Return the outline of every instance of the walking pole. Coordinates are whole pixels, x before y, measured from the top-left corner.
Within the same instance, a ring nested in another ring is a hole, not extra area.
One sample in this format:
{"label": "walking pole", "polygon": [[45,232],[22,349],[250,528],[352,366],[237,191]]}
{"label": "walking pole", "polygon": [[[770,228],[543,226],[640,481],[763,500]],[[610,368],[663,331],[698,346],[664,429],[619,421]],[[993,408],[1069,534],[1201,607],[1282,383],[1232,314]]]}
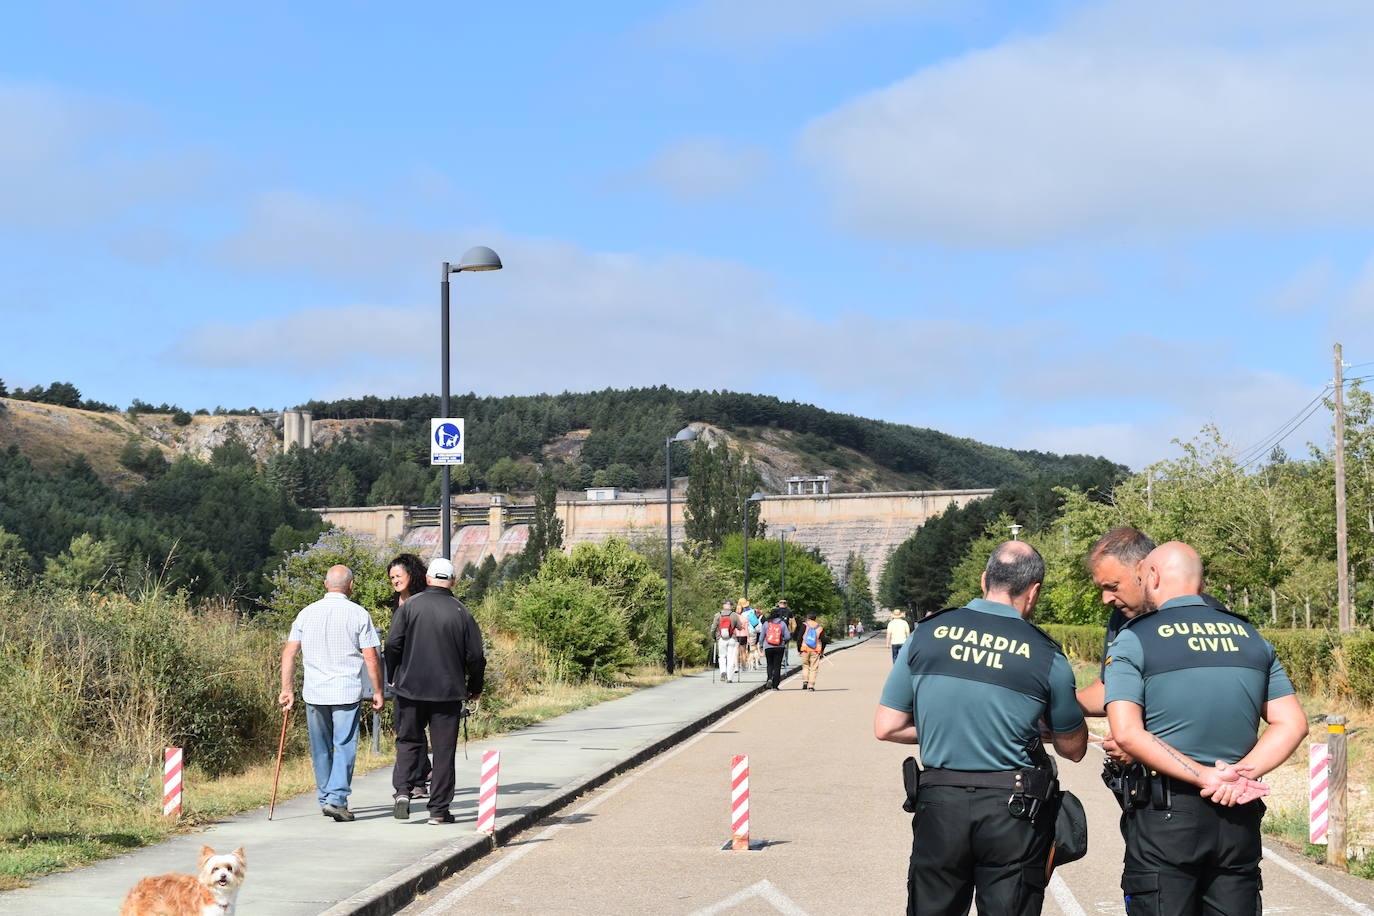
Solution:
{"label": "walking pole", "polygon": [[269,806],[269,822],[273,816],[280,772],[284,749],[284,744],[289,713],[289,707],[283,707],[283,720],[280,734],[278,755],[277,755],[271,799]]}

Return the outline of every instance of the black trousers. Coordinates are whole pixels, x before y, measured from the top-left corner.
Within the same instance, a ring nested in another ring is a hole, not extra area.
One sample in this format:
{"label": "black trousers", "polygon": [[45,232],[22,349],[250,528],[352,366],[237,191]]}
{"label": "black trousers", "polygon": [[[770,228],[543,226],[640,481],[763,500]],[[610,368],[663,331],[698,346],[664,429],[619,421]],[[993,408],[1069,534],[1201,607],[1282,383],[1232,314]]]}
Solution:
{"label": "black trousers", "polygon": [[433,754],[433,767],[431,777],[431,791],[426,805],[432,814],[447,813],[455,792],[455,751],[462,706],[462,701],[423,701],[397,696],[395,700],[396,760],[393,769],[393,787],[396,794],[408,794],[416,775],[420,770],[419,758],[425,754],[426,728]]}
{"label": "black trousers", "polygon": [[1053,819],[1044,815],[1033,822],[1012,817],[1008,810],[1008,790],[934,786],[920,788],[913,818],[913,841],[908,878],[908,916],[957,916],[968,913],[976,887],[979,913],[988,916],[1039,916],[1047,882],[1046,866],[1053,835]]}
{"label": "black trousers", "polygon": [[1262,856],[1260,825],[1266,807],[1259,801],[1233,807],[1221,807],[1194,794],[1174,794],[1169,811],[1150,808],[1128,809],[1123,816],[1126,849],[1121,884],[1129,916],[1170,916],[1174,914],[1221,916],[1257,916],[1261,911],[1260,861]]}
{"label": "black trousers", "polygon": [[773,688],[778,689],[780,682],[782,665],[784,656],[787,650],[785,646],[769,646],[765,644],[765,656],[767,668],[766,680]]}

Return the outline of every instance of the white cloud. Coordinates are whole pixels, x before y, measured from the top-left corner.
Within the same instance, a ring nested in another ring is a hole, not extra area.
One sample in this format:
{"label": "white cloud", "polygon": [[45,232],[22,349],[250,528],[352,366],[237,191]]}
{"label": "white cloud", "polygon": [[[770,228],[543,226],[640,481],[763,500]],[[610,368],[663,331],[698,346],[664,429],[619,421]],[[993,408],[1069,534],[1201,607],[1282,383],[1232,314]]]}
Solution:
{"label": "white cloud", "polygon": [[723,196],[737,192],[747,187],[761,174],[768,164],[768,156],[764,148],[753,146],[733,146],[722,138],[713,136],[698,136],[681,139],[665,146],[644,166],[625,175],[622,180],[631,184],[648,184],[662,189],[679,200],[694,201]]}
{"label": "white cloud", "polygon": [[765,47],[811,40],[840,29],[941,12],[951,5],[950,0],[799,0],[694,0],[678,7],[646,25],[641,31],[651,41],[677,45],[694,45],[719,48]]}
{"label": "white cloud", "polygon": [[242,226],[219,244],[217,253],[220,260],[232,267],[275,272],[311,272],[325,276],[366,276],[389,272],[400,265],[433,262],[433,271],[437,276],[443,256],[429,254],[441,248],[438,234],[419,231],[400,225],[380,226],[369,211],[356,204],[288,191],[259,193],[248,205]]}
{"label": "white cloud", "polygon": [[40,85],[0,82],[0,224],[27,231],[63,231],[107,224],[149,204],[185,197],[200,187],[214,166],[214,157],[203,151],[165,148],[154,117],[144,109],[112,99],[86,96]]}
{"label": "white cloud", "polygon": [[1225,0],[1203,6],[1182,0],[1116,0],[1074,15],[1046,34],[1017,38],[923,69],[905,80],[862,96],[811,122],[800,139],[803,155],[819,169],[843,221],[860,233],[958,243],[1031,244],[1069,237],[1111,237],[1235,226],[1285,228],[1367,222],[1374,203],[1374,122],[1362,114],[1374,89],[1366,48],[1374,32],[1372,8],[1347,4],[1305,5]]}
{"label": "white cloud", "polygon": [[1258,304],[1261,309],[1280,315],[1301,315],[1317,311],[1325,311],[1336,289],[1337,283],[1334,263],[1327,257],[1321,257],[1302,265],[1280,285],[1262,298]]}
{"label": "white cloud", "polygon": [[[660,385],[759,392],[809,400],[858,414],[927,426],[1006,445],[1098,454],[1139,466],[1171,453],[1170,438],[1192,438],[1205,422],[1215,422],[1241,445],[1276,428],[1315,393],[1286,375],[1245,370],[1228,340],[1171,340],[1131,331],[1106,335],[1096,325],[975,313],[932,317],[885,317],[855,312],[815,316],[780,298],[769,275],[730,261],[690,255],[658,257],[595,251],[556,241],[516,238],[490,231],[418,233],[378,219],[364,208],[298,195],[274,195],[236,237],[231,251],[261,270],[303,269],[364,283],[374,276],[415,271],[416,250],[425,253],[425,270],[477,239],[498,250],[506,266],[502,271],[453,277],[453,390],[500,394]],[[438,299],[393,293],[372,304],[317,305],[272,317],[221,321],[194,328],[168,349],[167,357],[202,368],[302,379],[313,396],[402,395],[438,390]]]}

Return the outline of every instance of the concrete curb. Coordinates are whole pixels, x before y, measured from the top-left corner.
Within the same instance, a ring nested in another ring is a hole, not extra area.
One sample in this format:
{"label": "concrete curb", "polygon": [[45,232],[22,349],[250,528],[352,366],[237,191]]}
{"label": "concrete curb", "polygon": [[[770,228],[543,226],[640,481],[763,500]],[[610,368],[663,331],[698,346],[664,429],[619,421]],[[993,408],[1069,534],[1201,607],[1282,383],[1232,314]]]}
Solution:
{"label": "concrete curb", "polygon": [[[734,696],[712,711],[667,736],[640,748],[621,760],[585,778],[554,790],[532,805],[525,812],[499,822],[494,839],[473,834],[421,858],[412,865],[331,906],[320,916],[389,916],[408,905],[420,894],[515,838],[519,834],[622,773],[636,767],[695,734],[701,729],[747,703],[768,689],[766,682]],[[851,648],[879,635],[879,630],[828,647],[827,654]],[[783,679],[789,678],[800,671],[800,665],[791,665],[783,673]]]}

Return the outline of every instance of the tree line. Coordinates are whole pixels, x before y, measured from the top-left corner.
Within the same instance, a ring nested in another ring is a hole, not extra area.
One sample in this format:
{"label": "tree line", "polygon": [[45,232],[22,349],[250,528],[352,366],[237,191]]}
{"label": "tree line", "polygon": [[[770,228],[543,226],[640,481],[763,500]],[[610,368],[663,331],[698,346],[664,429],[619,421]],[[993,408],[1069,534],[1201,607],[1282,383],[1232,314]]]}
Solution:
{"label": "tree line", "polygon": [[[1218,428],[1208,425],[1191,441],[1181,443],[1181,454],[1136,473],[1092,480],[1047,478],[998,490],[992,497],[933,519],[895,550],[880,584],[881,602],[922,612],[961,602],[975,593],[978,573],[992,545],[1007,538],[1012,522],[1025,526],[1021,534],[1046,557],[1047,576],[1037,620],[1070,624],[1101,623],[1107,615],[1085,567],[1085,553],[1097,537],[1114,526],[1130,525],[1146,532],[1157,542],[1180,539],[1196,548],[1204,560],[1208,591],[1257,623],[1274,627],[1329,628],[1336,625],[1337,594],[1334,444],[1308,445],[1305,456],[1293,457],[1277,446],[1266,455],[1241,452],[1231,445]],[[1350,384],[1344,444],[1347,466],[1349,576],[1357,624],[1374,624],[1374,398],[1357,383]]]}

